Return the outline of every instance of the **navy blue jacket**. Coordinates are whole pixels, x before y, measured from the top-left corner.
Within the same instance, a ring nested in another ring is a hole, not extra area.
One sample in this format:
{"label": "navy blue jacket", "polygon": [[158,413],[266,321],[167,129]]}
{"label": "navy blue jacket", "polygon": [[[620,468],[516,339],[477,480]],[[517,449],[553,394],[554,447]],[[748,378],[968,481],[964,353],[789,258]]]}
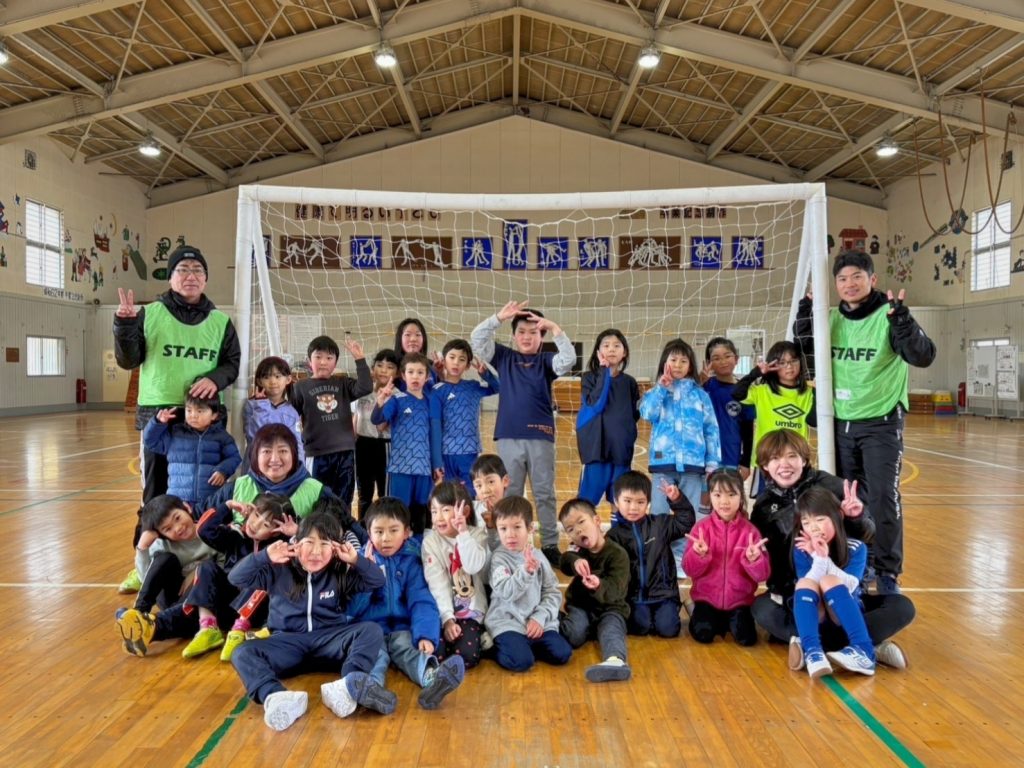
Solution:
{"label": "navy blue jacket", "polygon": [[352,618],[362,621],[376,621],[387,634],[397,631],[410,631],[414,647],[421,640],[427,640],[437,646],[440,639],[440,617],[439,610],[426,582],[419,548],[411,541],[406,541],[401,549],[394,555],[387,557],[375,551],[373,555],[385,582],[368,593],[360,594],[353,599],[351,607]]}
{"label": "navy blue jacket", "polygon": [[230,582],[241,589],[261,589],[267,591],[270,597],[268,625],[272,632],[307,632],[351,624],[348,608],[354,594],[382,586],[385,577],[373,563],[360,556],[354,566],[345,566],[340,582],[330,566],[315,574],[303,573],[304,588],[293,598],[291,593],[296,584],[295,572],[290,564],[273,564],[265,550],[246,557],[231,570],[228,576]]}
{"label": "navy blue jacket", "polygon": [[611,377],[609,369],[605,368],[596,372],[589,371],[583,374],[581,381],[581,408],[577,418],[576,428],[579,454],[582,463],[610,463],[615,465],[629,467],[632,463],[637,434],[639,391],[636,379],[624,373]]}
{"label": "navy blue jacket", "polygon": [[202,433],[183,423],[162,424],[154,415],[143,432],[143,441],[146,449],[154,453],[166,455],[168,464],[168,493],[177,496],[194,505],[200,504],[217,491],[218,487],[210,485],[207,481],[215,471],[221,472],[226,480],[232,476],[241,464],[241,457],[234,441],[219,420],[214,422]]}
{"label": "navy blue jacket", "polygon": [[670,505],[674,515],[648,515],[636,522],[629,522],[616,516],[607,536],[626,550],[630,563],[630,583],[627,598],[630,605],[672,600],[679,603],[679,592],[677,576],[677,567],[670,543],[684,537],[695,525],[695,512],[685,496],[681,495],[679,499]]}

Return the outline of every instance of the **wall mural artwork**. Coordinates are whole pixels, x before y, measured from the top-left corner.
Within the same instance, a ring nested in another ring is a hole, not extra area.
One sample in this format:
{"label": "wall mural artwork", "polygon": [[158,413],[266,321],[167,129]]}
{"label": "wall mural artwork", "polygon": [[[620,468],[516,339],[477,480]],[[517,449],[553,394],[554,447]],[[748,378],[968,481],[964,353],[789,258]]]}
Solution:
{"label": "wall mural artwork", "polygon": [[462,242],[462,269],[493,270],[493,249],[491,237],[465,237]]}
{"label": "wall mural artwork", "polygon": [[1014,262],[1011,269],[1011,273],[1014,274],[1024,273],[1024,249],[1021,249],[1018,254],[1018,258]]}
{"label": "wall mural artwork", "polygon": [[[156,242],[155,251],[153,259],[154,264],[166,264],[169,254],[172,249],[186,245],[186,236],[180,233],[173,244],[168,236],[161,236]],[[169,277],[165,266],[154,267],[152,273],[153,280],[165,281]],[[136,233],[136,244],[138,248],[138,236]]]}
{"label": "wall mural artwork", "polygon": [[526,270],[528,261],[528,236],[527,229],[528,221],[523,219],[505,220],[503,231],[504,255],[503,267],[506,270]]}
{"label": "wall mural artwork", "polygon": [[958,257],[958,249],[954,246],[951,250],[942,244],[937,244],[934,248],[934,253],[940,257],[934,264],[933,280],[944,286],[954,286],[963,283],[965,272],[966,259],[970,252],[965,253],[962,259]]}
{"label": "wall mural artwork", "polygon": [[109,253],[113,235],[117,230],[116,217],[111,213],[105,220],[104,215],[99,215],[94,223],[93,231],[95,247],[102,253]]}
{"label": "wall mural artwork", "polygon": [[4,246],[0,244],[0,268],[7,268],[8,264],[6,252]]}
{"label": "wall mural artwork", "polygon": [[9,222],[5,214],[5,207],[3,201],[0,201],[0,233],[9,234]]}
{"label": "wall mural artwork", "polygon": [[907,244],[906,237],[901,231],[893,235],[892,241],[886,241],[887,257],[886,274],[902,283],[912,282],[912,273],[914,261],[911,248]]}
{"label": "wall mural artwork", "polygon": [[608,270],[611,265],[611,241],[609,237],[587,237],[577,240],[579,265],[579,270]]}

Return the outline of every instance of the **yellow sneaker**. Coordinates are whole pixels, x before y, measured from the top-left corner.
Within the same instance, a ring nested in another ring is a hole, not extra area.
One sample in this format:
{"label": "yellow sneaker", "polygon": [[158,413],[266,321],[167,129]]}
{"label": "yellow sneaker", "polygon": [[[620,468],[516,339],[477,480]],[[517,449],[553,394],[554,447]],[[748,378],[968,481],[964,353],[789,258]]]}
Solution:
{"label": "yellow sneaker", "polygon": [[186,659],[197,657],[217,648],[225,644],[225,637],[222,631],[216,627],[208,627],[198,631],[194,637],[182,651],[182,657]]}
{"label": "yellow sneaker", "polygon": [[145,656],[147,652],[147,647],[152,641],[155,631],[155,620],[152,614],[133,609],[127,609],[117,619],[117,625],[123,640],[123,647],[127,653],[138,656]]}
{"label": "yellow sneaker", "polygon": [[263,639],[270,636],[269,629],[263,628],[254,631],[230,630],[228,633],[220,654],[220,660],[224,662],[229,662],[234,651],[241,644],[248,640],[259,639]]}
{"label": "yellow sneaker", "polygon": [[133,568],[127,575],[118,587],[118,594],[132,594],[137,593],[141,588],[142,582],[137,570]]}

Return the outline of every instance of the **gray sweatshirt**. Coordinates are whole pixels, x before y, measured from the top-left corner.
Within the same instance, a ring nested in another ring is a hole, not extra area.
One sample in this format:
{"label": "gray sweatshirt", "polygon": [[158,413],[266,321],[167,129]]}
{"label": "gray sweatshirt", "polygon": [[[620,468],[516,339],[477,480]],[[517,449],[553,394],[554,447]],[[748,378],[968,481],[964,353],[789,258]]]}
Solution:
{"label": "gray sweatshirt", "polygon": [[493,637],[510,630],[525,635],[527,620],[534,619],[547,631],[558,631],[558,618],[562,600],[562,595],[557,578],[547,560],[542,555],[536,558],[540,567],[533,575],[526,572],[524,554],[499,547],[491,555],[490,584],[492,588],[491,600],[485,618],[485,627]]}

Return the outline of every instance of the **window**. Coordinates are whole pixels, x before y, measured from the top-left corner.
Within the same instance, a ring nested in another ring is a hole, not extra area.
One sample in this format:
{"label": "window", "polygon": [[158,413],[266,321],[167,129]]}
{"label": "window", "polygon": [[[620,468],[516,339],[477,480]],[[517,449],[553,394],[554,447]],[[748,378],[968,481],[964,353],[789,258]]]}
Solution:
{"label": "window", "polygon": [[1002,338],[986,339],[973,339],[970,343],[972,347],[981,348],[985,347],[1006,346],[1010,345],[1010,339],[1007,337],[1000,337]]}
{"label": "window", "polygon": [[26,283],[53,288],[64,289],[64,269],[62,247],[63,224],[61,211],[37,202],[26,199]]}
{"label": "window", "polygon": [[31,377],[46,376],[65,376],[65,358],[66,340],[62,338],[27,336],[27,375]]}
{"label": "window", "polygon": [[1010,286],[1010,233],[1012,228],[1011,213],[1011,202],[1000,203],[994,208],[988,208],[977,211],[972,215],[971,229],[973,229],[972,242],[971,291],[979,291]]}

